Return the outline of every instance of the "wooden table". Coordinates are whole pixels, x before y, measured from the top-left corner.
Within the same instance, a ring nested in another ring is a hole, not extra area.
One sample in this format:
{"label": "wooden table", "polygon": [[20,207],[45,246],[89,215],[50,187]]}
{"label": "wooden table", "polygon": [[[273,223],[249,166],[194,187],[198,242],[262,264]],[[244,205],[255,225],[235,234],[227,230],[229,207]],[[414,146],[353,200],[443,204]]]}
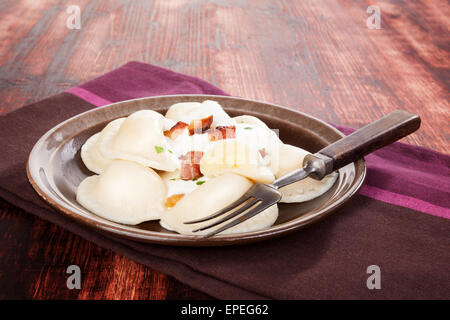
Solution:
{"label": "wooden table", "polygon": [[[294,1],[282,0],[226,1],[222,0],[118,1],[105,0],[35,1],[1,0],[0,5],[0,113],[7,113],[24,105],[55,94],[113,69],[131,60],[147,62],[203,78],[233,95],[262,100],[292,107],[337,124],[358,127],[400,107],[422,116],[422,128],[404,141],[444,152],[448,150],[449,128],[449,6],[447,1],[378,1],[328,0]],[[182,284],[173,278],[129,260],[11,206],[0,199],[0,298],[143,299],[210,298],[204,294]],[[72,264],[80,265],[82,272],[82,290],[68,290],[66,286],[66,268]],[[65,24],[70,15],[66,10],[72,4],[81,8],[81,29],[69,29]],[[366,13],[369,5],[378,5],[381,15],[381,29],[369,29],[365,21],[374,13]]]}

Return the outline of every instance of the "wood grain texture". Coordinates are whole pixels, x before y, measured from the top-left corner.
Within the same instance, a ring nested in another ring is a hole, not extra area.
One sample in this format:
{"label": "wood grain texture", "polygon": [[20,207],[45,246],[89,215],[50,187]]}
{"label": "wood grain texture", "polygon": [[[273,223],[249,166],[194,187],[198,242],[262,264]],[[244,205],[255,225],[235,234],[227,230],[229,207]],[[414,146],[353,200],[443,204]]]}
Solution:
{"label": "wood grain texture", "polygon": [[[41,0],[1,0],[0,5],[0,113],[5,113],[60,92],[111,70],[131,60],[147,62],[205,79],[233,95],[267,101],[291,107],[331,122],[357,128],[393,110],[400,108],[420,115],[422,119],[421,129],[403,141],[444,152],[448,151],[449,129],[449,21],[450,7],[447,1],[360,1],[216,0],[127,1],[123,0]],[[8,205],[0,201],[0,298],[163,299],[208,297],[181,284],[172,278],[133,262]],[[69,264],[79,264],[83,272],[82,290],[76,291],[66,289],[66,269]],[[81,30],[69,30],[66,26],[68,5],[79,5],[81,9]],[[381,30],[371,30],[366,27],[368,5],[379,5],[381,12]]]}

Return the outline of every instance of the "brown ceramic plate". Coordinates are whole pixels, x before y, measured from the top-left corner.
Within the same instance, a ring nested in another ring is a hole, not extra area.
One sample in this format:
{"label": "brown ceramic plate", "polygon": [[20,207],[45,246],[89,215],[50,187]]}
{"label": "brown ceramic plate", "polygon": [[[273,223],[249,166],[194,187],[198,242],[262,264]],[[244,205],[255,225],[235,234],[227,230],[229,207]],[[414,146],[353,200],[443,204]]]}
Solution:
{"label": "brown ceramic plate", "polygon": [[202,95],[173,95],[136,99],[113,104],[83,113],[67,120],[47,132],[36,144],[30,154],[27,169],[30,182],[41,197],[60,212],[99,231],[142,242],[190,246],[211,246],[241,244],[273,238],[289,233],[311,224],[327,216],[351,198],[358,190],[364,181],[366,169],[364,160],[353,163],[339,170],[339,176],[333,187],[320,197],[307,202],[295,204],[279,204],[279,218],[272,227],[258,231],[236,234],[216,236],[206,239],[196,236],[187,236],[171,232],[161,227],[158,221],[152,221],[133,226],[119,224],[100,217],[83,208],[76,200],[76,188],[83,179],[92,174],[84,165],[80,157],[80,148],[89,137],[98,132],[111,120],[128,115],[140,109],[151,109],[164,114],[168,107],[174,103],[186,101],[203,101],[208,99],[218,101],[231,116],[246,114],[258,117],[271,128],[278,128],[282,141],[314,152],[343,137],[342,133],[326,123],[313,117],[284,107],[252,100],[231,97]]}

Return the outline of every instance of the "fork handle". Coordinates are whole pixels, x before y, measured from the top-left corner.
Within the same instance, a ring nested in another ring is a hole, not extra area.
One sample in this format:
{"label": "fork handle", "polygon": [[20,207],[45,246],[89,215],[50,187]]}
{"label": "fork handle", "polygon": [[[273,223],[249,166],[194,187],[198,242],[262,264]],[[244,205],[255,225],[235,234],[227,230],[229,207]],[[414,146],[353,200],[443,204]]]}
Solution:
{"label": "fork handle", "polygon": [[[362,158],[366,155],[372,152],[396,141],[416,131],[420,126],[421,120],[419,116],[402,110],[396,110],[376,121],[329,145],[313,155],[324,161],[325,165],[324,175],[341,168],[346,165]],[[307,156],[304,160],[308,161]]]}

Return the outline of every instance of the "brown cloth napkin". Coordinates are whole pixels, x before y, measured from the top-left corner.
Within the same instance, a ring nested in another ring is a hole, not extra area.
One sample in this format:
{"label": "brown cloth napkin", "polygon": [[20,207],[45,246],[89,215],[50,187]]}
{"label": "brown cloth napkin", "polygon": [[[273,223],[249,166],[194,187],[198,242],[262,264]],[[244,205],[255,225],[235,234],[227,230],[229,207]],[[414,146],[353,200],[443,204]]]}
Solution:
{"label": "brown cloth napkin", "polygon": [[[375,181],[344,207],[323,221],[293,234],[281,238],[245,246],[200,248],[174,247],[139,243],[102,234],[72,221],[50,207],[40,199],[28,182],[26,175],[26,163],[29,152],[40,136],[63,120],[99,105],[131,98],[153,95],[183,93],[224,94],[221,90],[199,79],[180,74],[158,67],[131,61],[120,68],[69,91],[32,104],[0,117],[0,197],[16,206],[64,228],[88,240],[169,275],[212,296],[224,299],[450,299],[450,278],[448,270],[450,263],[450,224],[448,218],[448,189],[449,157],[429,150],[398,144],[387,152],[376,155],[392,165],[399,154],[410,158],[409,174],[419,171],[421,162],[428,168],[438,167],[440,173],[423,174],[424,192],[401,190],[394,183],[389,191]],[[370,265],[378,265],[381,271],[381,289],[368,290],[367,281],[370,275],[367,270]],[[373,169],[369,168],[369,175],[376,173],[389,177],[389,172],[374,165]],[[441,187],[431,185],[433,181],[440,181]],[[433,198],[431,193],[440,195]]]}

